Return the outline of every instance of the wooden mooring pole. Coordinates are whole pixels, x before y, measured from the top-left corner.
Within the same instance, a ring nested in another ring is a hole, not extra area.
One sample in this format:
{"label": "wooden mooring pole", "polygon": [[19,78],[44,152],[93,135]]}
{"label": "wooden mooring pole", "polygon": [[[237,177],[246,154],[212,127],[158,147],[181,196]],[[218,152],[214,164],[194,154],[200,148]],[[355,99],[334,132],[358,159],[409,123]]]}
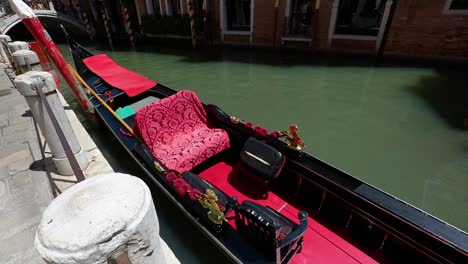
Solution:
{"label": "wooden mooring pole", "polygon": [[82,14],[85,24],[87,32],[91,40],[93,40],[94,36],[93,36],[90,23],[86,12],[83,12]]}
{"label": "wooden mooring pole", "polygon": [[111,49],[114,49],[112,38],[109,26],[109,20],[107,14],[104,7],[101,8],[101,13],[103,20],[105,29],[109,44]]}
{"label": "wooden mooring pole", "polygon": [[129,37],[131,47],[134,48],[135,48],[135,39],[132,28],[131,23],[131,22],[128,10],[126,7],[122,6],[122,13],[124,20],[126,30]]}
{"label": "wooden mooring pole", "polygon": [[197,44],[196,33],[195,28],[194,11],[193,4],[193,0],[187,0],[187,4],[188,12],[190,20],[191,34],[192,43],[192,47],[195,48]]}

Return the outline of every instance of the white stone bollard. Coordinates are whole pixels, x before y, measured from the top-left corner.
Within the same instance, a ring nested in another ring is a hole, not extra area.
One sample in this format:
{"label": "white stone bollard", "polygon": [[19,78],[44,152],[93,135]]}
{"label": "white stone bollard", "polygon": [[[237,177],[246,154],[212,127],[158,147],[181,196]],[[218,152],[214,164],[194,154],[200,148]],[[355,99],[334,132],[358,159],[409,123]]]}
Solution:
{"label": "white stone bollard", "polygon": [[10,42],[8,45],[9,48],[12,53],[19,50],[29,50],[29,46],[27,42],[20,41],[16,41],[14,42]]}
{"label": "white stone bollard", "polygon": [[79,165],[82,170],[86,169],[88,162],[84,149],[80,146],[67,117],[56,90],[56,85],[52,74],[45,72],[31,71],[20,75],[15,78],[14,83],[19,92],[24,96],[33,115],[40,128],[42,134],[45,138],[53,156],[54,163],[59,173],[63,175],[74,175],[73,171],[67,158],[61,142],[60,141],[50,118],[35,88],[40,87],[45,95],[64,134]]}
{"label": "white stone bollard", "polygon": [[12,41],[11,40],[10,36],[6,35],[0,35],[0,55],[2,59],[2,62],[5,63],[9,64],[11,63],[9,59],[10,53],[9,55],[8,43]]}
{"label": "white stone bollard", "polygon": [[10,64],[11,64],[11,63],[8,56],[2,43],[0,41],[0,55],[3,63]]}
{"label": "white stone bollard", "polygon": [[29,71],[42,71],[42,68],[40,64],[40,61],[37,55],[34,51],[28,50],[16,50],[12,55],[13,61],[14,61],[17,72],[17,74],[21,74],[26,72]]}
{"label": "white stone bollard", "polygon": [[8,35],[0,34],[0,41],[7,43],[11,42],[12,40],[10,36]]}
{"label": "white stone bollard", "polygon": [[143,181],[130,175],[118,173],[112,173],[92,177],[73,186],[56,198],[44,212],[36,233],[35,244],[36,249],[47,263],[54,264],[62,263],[71,264],[101,264],[108,263],[108,258],[115,252],[126,246],[129,258],[132,264],[165,264],[166,260],[159,234],[159,222],[149,189]]}

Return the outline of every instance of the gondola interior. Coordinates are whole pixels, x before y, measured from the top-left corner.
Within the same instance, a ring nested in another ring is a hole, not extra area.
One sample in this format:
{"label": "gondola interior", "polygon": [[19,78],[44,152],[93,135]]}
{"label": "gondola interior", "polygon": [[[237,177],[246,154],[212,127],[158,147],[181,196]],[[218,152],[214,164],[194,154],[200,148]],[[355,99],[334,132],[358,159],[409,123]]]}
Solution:
{"label": "gondola interior", "polygon": [[[135,134],[131,134],[119,122],[96,98],[91,98],[95,110],[116,137],[159,186],[165,189],[175,202],[182,206],[197,226],[208,233],[223,251],[227,252],[233,261],[245,262],[304,263],[367,263],[404,261],[419,262],[451,262],[467,255],[462,251],[452,259],[430,247],[438,242],[420,241],[410,233],[396,229],[394,225],[385,222],[386,217],[380,217],[354,203],[329,182],[323,181],[321,173],[326,173],[326,169],[318,168],[313,172],[298,161],[313,162],[311,158],[287,142],[277,139],[278,135],[231,117],[215,106],[203,104],[194,92],[188,91],[177,92],[159,83],[143,88],[137,85],[139,92],[131,95],[118,84],[109,84],[124,76],[105,76],[82,61],[94,56],[69,38],[70,46],[76,67],[85,80],[127,125],[134,128]],[[352,178],[337,180],[343,188],[358,189],[362,185]],[[444,244],[447,248],[440,249],[449,252],[453,247]],[[107,67],[117,67],[111,64]]]}

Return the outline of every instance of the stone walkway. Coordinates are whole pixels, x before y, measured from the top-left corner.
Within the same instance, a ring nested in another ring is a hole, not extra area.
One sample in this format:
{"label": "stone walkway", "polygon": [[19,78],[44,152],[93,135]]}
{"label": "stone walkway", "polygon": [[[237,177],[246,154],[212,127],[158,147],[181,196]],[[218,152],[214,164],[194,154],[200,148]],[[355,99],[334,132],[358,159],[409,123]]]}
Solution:
{"label": "stone walkway", "polygon": [[45,169],[39,165],[43,159],[37,132],[32,118],[25,100],[13,86],[1,67],[0,70],[0,201],[0,263],[10,264],[23,263],[44,263],[34,248],[34,242],[35,232],[43,211],[53,198]]}
{"label": "stone walkway", "polygon": [[[24,98],[13,86],[0,63],[0,264],[32,264],[45,263],[34,248],[34,242],[36,229],[42,217],[42,213],[52,200],[56,196],[77,183],[76,176],[62,176],[58,174],[52,161],[50,151],[33,119],[28,106]],[[64,108],[73,130],[80,144],[85,150],[89,163],[84,173],[86,178],[101,174],[113,172],[113,170],[82,125],[73,111],[59,93]],[[166,243],[161,239],[163,249],[167,263],[176,264],[180,263]]]}

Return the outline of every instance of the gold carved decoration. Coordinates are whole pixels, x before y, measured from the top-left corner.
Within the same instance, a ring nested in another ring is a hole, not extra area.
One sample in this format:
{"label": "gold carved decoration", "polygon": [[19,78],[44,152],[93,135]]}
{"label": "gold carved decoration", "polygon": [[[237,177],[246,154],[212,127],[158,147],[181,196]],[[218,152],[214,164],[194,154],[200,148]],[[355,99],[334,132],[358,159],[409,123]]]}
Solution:
{"label": "gold carved decoration", "polygon": [[278,133],[278,138],[282,138],[286,139],[289,143],[288,147],[294,150],[300,151],[301,149],[305,147],[305,143],[302,140],[298,135],[299,129],[297,125],[293,124],[289,125],[289,130],[282,131]]}
{"label": "gold carved decoration", "polygon": [[197,197],[198,201],[200,202],[203,207],[209,209],[208,216],[208,217],[213,223],[217,224],[221,224],[224,222],[222,221],[227,221],[224,214],[220,209],[218,203],[217,204],[218,199],[216,195],[213,190],[209,189],[207,189],[205,194],[202,193],[202,194]]}

